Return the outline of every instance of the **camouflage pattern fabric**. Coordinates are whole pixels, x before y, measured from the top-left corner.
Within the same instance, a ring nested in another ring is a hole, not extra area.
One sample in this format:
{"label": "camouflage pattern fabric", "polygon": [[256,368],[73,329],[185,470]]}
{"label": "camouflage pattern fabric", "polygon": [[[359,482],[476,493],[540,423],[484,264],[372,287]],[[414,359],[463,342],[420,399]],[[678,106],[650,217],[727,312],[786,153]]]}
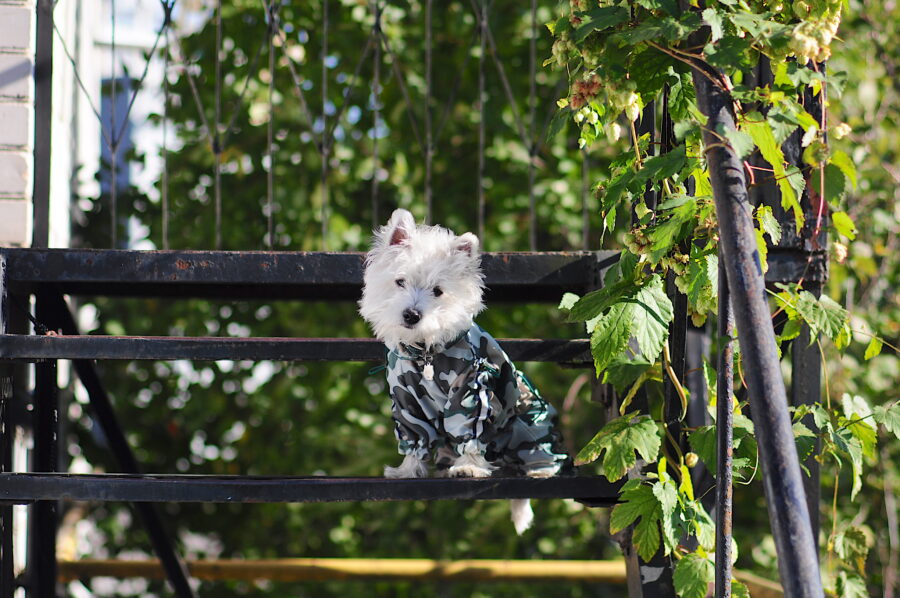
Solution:
{"label": "camouflage pattern fabric", "polygon": [[[555,430],[556,412],[538,393],[523,374],[517,370],[495,339],[475,324],[464,335],[439,352],[427,353],[420,347],[401,346],[400,351],[388,351],[387,379],[393,403],[392,410],[400,453],[426,461],[434,451],[438,468],[447,468],[457,456],[473,451],[484,455],[487,460],[499,467],[521,473],[537,470],[550,470],[553,474],[569,464],[569,459],[561,445],[560,434]],[[427,380],[422,371],[429,361],[434,366],[433,380]]]}

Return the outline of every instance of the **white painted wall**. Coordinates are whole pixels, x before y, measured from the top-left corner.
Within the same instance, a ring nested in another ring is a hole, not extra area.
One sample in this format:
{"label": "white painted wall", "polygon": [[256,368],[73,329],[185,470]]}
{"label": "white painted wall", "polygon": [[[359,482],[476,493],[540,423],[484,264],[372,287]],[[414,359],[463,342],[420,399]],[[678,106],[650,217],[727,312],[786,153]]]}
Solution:
{"label": "white painted wall", "polygon": [[0,1],[0,246],[26,246],[30,244],[31,234],[31,203],[33,179],[32,157],[33,145],[32,125],[34,116],[33,100],[34,34],[34,0]]}

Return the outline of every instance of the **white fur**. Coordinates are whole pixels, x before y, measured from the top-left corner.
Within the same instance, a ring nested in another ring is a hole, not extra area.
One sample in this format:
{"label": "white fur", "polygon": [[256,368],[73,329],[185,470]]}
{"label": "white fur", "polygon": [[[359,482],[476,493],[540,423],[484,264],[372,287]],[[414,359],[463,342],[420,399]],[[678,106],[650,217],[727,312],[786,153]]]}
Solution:
{"label": "white fur", "polygon": [[426,463],[411,455],[406,455],[400,466],[396,467],[384,467],[384,477],[389,478],[399,479],[402,478],[423,478],[428,477],[428,468]]}
{"label": "white fur", "polygon": [[467,452],[456,459],[449,469],[448,473],[450,477],[468,477],[481,478],[490,477],[492,473],[496,468],[485,459],[483,455],[476,453]]}
{"label": "white fur", "polygon": [[[483,309],[482,297],[483,281],[479,266],[478,238],[470,233],[458,236],[439,226],[416,225],[411,212],[398,208],[387,224],[376,231],[374,244],[367,256],[360,313],[372,327],[375,334],[391,349],[397,350],[400,344],[417,345],[428,348],[441,347],[471,327],[475,315]],[[414,309],[421,313],[421,320],[412,327],[405,324],[403,314],[406,309]],[[434,288],[440,288],[444,294],[435,297]],[[403,287],[397,285],[398,279],[403,281]]]}
{"label": "white fur", "polygon": [[529,499],[510,499],[511,518],[515,529],[518,535],[522,535],[525,531],[531,527],[534,519],[534,514]]}
{"label": "white fur", "polygon": [[[373,246],[367,255],[362,298],[360,302],[360,313],[371,326],[375,334],[392,350],[398,350],[402,344],[438,350],[471,327],[475,317],[482,309],[483,277],[480,269],[479,240],[470,232],[459,236],[440,226],[417,225],[411,213],[402,209],[394,211],[387,224],[375,231]],[[478,452],[468,452],[456,458],[450,468],[441,474],[453,477],[490,477],[496,468]],[[421,478],[429,475],[426,463],[408,454],[399,467],[385,467],[384,473],[387,478]],[[528,499],[511,500],[512,519],[517,533],[521,534],[531,526],[534,516]],[[420,313],[421,319],[412,326],[404,321],[404,312],[412,309]],[[534,477],[550,477],[556,472],[540,470],[528,474]],[[442,294],[435,295],[435,287],[442,289]]]}

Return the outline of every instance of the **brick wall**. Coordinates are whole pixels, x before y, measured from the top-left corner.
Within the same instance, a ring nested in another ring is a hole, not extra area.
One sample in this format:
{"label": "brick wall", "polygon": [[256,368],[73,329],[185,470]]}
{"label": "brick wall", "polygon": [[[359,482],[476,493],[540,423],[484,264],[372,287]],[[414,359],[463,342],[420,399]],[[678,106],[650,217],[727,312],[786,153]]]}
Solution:
{"label": "brick wall", "polygon": [[30,244],[31,230],[33,171],[33,101],[34,27],[35,5],[33,0],[0,0],[0,246],[25,246]]}

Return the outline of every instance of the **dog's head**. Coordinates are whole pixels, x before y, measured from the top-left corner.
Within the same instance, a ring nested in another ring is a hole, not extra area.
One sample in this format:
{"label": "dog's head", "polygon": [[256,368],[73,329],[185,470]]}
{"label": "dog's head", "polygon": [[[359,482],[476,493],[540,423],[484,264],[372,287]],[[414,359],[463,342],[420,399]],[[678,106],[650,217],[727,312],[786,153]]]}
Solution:
{"label": "dog's head", "polygon": [[439,347],[456,338],[471,326],[475,315],[482,310],[483,277],[480,270],[479,241],[473,233],[466,233],[459,236],[440,226],[417,225],[411,213],[401,208],[394,212],[386,225],[376,230],[373,246],[367,256],[360,313],[389,348],[396,349],[400,343],[428,347]]}

